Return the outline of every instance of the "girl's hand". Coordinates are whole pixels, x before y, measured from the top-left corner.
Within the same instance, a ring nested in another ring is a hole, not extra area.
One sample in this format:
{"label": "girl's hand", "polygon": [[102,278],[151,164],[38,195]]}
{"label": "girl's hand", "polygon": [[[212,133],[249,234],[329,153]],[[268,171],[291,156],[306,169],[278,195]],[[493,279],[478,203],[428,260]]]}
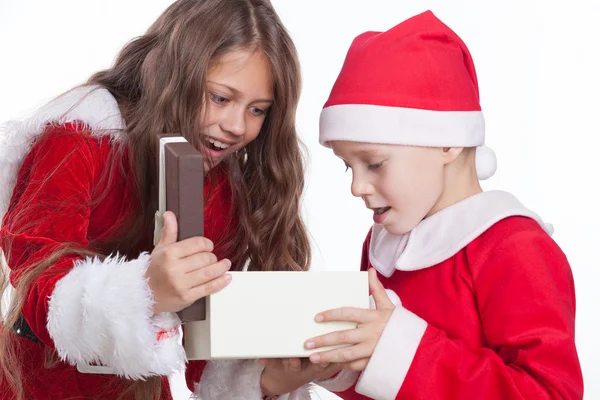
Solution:
{"label": "girl's hand", "polygon": [[221,290],[231,281],[231,274],[226,274],[232,263],[226,259],[218,261],[213,252],[213,244],[209,239],[201,237],[195,237],[177,242],[178,227],[175,215],[171,212],[165,212],[164,217],[164,226],[160,240],[151,254],[151,263],[146,272],[146,276],[149,280],[148,284],[154,295],[154,313],[165,312],[177,312],[192,304],[199,299]]}
{"label": "girl's hand", "polygon": [[340,363],[343,369],[358,371],[364,371],[374,351],[376,345],[395,307],[378,278],[375,270],[372,267],[369,271],[369,286],[377,309],[371,310],[352,308],[343,308],[326,311],[316,316],[317,322],[341,321],[354,322],[359,323],[356,329],[334,332],[308,340],[305,344],[306,349],[316,349],[327,346],[350,345],[342,348],[311,354],[310,361],[317,363]]}
{"label": "girl's hand", "polygon": [[259,363],[265,367],[262,373],[260,382],[262,391],[264,395],[270,396],[283,394],[291,392],[313,381],[329,378],[342,369],[338,365],[320,364],[311,363],[308,359],[291,358],[293,359],[260,359]]}

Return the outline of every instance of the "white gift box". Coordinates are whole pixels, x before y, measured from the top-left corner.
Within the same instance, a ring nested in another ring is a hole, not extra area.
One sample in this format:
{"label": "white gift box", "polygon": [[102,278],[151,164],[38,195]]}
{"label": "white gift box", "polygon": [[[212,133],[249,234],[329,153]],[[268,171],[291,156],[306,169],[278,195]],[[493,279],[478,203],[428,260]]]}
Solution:
{"label": "white gift box", "polygon": [[207,316],[205,321],[185,322],[184,329],[185,350],[189,360],[307,357],[316,350],[305,350],[304,343],[310,338],[331,332],[355,328],[357,323],[343,322],[316,323],[314,318],[319,312],[342,307],[369,308],[368,273],[363,271],[341,272],[274,272],[250,271],[246,272],[232,272],[232,281],[225,289],[207,298]]}

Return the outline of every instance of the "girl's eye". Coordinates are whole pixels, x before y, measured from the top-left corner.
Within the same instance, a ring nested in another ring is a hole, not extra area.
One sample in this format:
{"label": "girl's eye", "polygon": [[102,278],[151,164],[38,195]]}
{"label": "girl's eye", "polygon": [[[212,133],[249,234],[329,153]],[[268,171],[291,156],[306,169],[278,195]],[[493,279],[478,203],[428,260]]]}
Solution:
{"label": "girl's eye", "polygon": [[212,94],[211,92],[210,96],[211,100],[217,104],[222,105],[226,104],[230,101],[227,98],[216,94]]}
{"label": "girl's eye", "polygon": [[261,116],[265,114],[267,110],[261,108],[255,107],[250,107],[250,112],[255,116]]}

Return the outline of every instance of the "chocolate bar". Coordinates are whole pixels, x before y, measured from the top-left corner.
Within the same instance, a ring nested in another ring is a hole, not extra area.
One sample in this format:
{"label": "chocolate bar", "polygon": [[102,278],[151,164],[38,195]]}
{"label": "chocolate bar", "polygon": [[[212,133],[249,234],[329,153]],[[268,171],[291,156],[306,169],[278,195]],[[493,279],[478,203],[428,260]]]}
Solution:
{"label": "chocolate bar", "polygon": [[[184,240],[191,237],[204,235],[204,170],[202,154],[180,135],[158,135],[158,151],[157,156],[159,172],[159,182],[162,174],[164,181],[159,190],[159,212],[171,211],[175,214],[178,224],[178,241]],[[202,298],[190,306],[177,313],[183,322],[194,321],[201,321],[206,319],[206,299]],[[161,206],[165,209],[160,210]]]}

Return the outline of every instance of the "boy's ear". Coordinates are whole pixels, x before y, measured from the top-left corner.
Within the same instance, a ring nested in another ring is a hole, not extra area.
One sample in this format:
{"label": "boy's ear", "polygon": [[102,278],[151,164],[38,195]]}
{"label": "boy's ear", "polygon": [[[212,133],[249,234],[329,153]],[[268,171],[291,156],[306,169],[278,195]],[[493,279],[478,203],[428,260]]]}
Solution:
{"label": "boy's ear", "polygon": [[445,148],[441,148],[443,160],[444,164],[446,165],[456,160],[464,150],[464,147],[443,147]]}

